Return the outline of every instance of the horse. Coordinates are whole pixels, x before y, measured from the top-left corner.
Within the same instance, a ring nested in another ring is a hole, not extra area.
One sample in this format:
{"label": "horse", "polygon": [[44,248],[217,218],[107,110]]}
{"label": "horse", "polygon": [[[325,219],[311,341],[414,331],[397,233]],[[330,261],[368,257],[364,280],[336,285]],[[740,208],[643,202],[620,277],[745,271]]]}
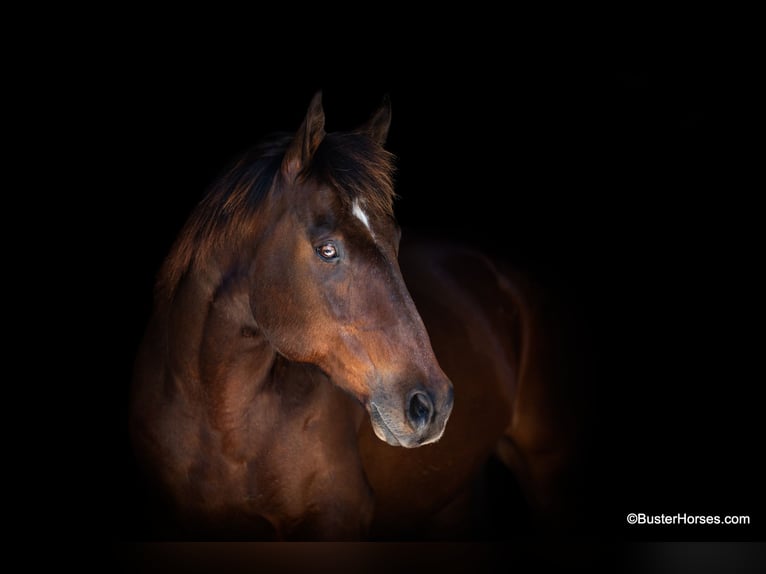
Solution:
{"label": "horse", "polygon": [[430,539],[456,536],[472,517],[477,482],[491,457],[510,468],[535,515],[553,514],[573,451],[571,427],[553,389],[542,307],[535,302],[533,286],[484,253],[465,245],[403,235],[394,215],[394,156],[384,148],[392,118],[389,98],[357,130],[327,133],[320,91],[316,93],[297,132],[278,133],[241,155],[211,187],[182,229],[157,275],[152,313],[136,357],[130,402],[130,433],[135,455],[151,485],[167,502],[183,537],[265,540],[329,540]]}

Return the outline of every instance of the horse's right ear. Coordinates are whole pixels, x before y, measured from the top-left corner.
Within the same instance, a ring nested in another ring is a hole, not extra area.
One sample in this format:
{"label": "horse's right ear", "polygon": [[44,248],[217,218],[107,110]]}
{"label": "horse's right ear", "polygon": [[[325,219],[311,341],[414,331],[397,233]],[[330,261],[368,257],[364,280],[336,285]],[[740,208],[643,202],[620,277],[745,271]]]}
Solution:
{"label": "horse's right ear", "polygon": [[325,135],[324,127],[325,119],[322,103],[321,90],[313,96],[306,115],[301,126],[296,133],[286,152],[281,166],[283,173],[295,176],[302,169],[309,164],[315,152]]}

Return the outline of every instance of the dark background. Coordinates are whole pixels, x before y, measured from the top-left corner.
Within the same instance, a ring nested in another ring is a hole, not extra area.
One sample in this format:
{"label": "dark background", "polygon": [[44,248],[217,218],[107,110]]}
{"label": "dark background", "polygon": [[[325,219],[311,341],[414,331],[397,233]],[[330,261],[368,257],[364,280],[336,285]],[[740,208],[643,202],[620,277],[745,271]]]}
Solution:
{"label": "dark background", "polygon": [[[128,388],[133,358],[149,314],[154,275],[186,217],[228,160],[274,130],[296,130],[316,89],[323,91],[328,131],[352,129],[365,120],[387,93],[392,98],[393,118],[388,147],[398,158],[396,211],[401,224],[465,240],[504,257],[557,292],[579,327],[578,350],[588,448],[583,458],[582,535],[608,540],[763,540],[765,516],[762,503],[760,370],[753,370],[762,322],[757,318],[755,276],[761,259],[756,244],[760,223],[754,203],[755,189],[746,174],[755,156],[746,142],[748,118],[737,105],[749,96],[749,82],[726,53],[692,44],[673,51],[648,51],[646,43],[616,50],[608,43],[589,49],[564,43],[551,50],[544,41],[516,52],[499,40],[485,49],[383,54],[362,66],[347,52],[284,58],[275,66],[171,49],[114,54],[92,97],[99,105],[93,139],[88,144],[110,176],[93,178],[100,188],[89,202],[100,211],[85,256],[101,262],[91,278],[118,286],[119,302],[103,318],[110,331],[101,359],[114,366],[114,375],[98,385],[105,421],[94,441],[104,447],[99,485],[122,495],[101,523],[114,540],[142,538],[126,425]],[[751,527],[627,527],[624,516],[628,513],[750,514]],[[99,245],[108,245],[112,256],[104,263],[95,254]]]}

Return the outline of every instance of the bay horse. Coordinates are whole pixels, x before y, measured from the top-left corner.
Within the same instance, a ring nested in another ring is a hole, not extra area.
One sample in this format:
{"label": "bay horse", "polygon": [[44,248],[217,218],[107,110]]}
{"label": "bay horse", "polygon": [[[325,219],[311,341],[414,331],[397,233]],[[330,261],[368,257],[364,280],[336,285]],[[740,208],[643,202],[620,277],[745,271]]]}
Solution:
{"label": "bay horse", "polygon": [[383,148],[392,118],[388,99],[359,130],[325,133],[321,93],[316,94],[297,133],[275,135],[240,157],[211,188],[186,223],[157,275],[154,309],[136,359],[130,409],[131,438],[137,458],[156,487],[170,503],[185,536],[285,540],[354,540],[451,536],[470,515],[472,485],[494,455],[512,469],[532,507],[544,513],[553,508],[572,445],[548,385],[538,310],[527,288],[488,257],[468,247],[402,236],[394,216],[393,156]]}

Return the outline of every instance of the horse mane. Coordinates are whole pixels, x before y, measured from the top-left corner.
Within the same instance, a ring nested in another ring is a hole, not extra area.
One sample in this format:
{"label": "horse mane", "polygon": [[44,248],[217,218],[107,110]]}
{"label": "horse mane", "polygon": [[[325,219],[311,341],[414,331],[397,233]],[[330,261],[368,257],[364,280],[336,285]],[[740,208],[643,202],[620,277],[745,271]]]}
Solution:
{"label": "horse mane", "polygon": [[[167,300],[172,299],[183,277],[211,256],[215,249],[225,246],[235,250],[239,248],[238,242],[247,239],[264,198],[278,189],[289,192],[289,185],[274,185],[282,179],[280,169],[284,155],[294,136],[277,132],[237,158],[210,187],[185,224],[160,270],[156,286],[156,297]],[[358,198],[371,213],[393,216],[395,157],[363,132],[327,133],[308,164],[304,166],[298,177],[305,179],[313,178],[320,183],[336,190],[343,202],[349,205]]]}

